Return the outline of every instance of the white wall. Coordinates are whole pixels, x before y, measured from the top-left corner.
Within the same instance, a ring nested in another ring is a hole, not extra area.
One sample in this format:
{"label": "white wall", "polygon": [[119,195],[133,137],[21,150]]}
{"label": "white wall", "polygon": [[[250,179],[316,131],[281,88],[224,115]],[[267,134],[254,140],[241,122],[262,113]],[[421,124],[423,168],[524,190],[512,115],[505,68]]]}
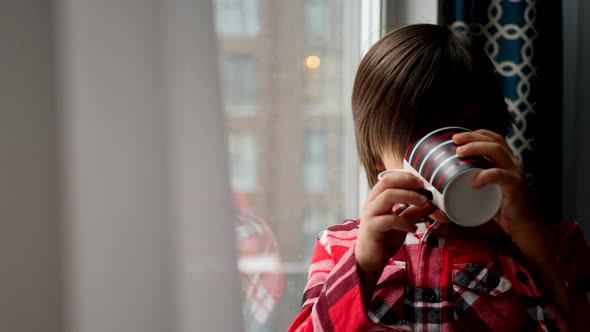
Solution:
{"label": "white wall", "polygon": [[46,0],[8,0],[0,2],[0,331],[31,332],[62,331],[62,309],[60,240],[61,224],[59,214],[60,190],[57,178],[58,170],[57,115],[53,61],[54,42],[51,2]]}

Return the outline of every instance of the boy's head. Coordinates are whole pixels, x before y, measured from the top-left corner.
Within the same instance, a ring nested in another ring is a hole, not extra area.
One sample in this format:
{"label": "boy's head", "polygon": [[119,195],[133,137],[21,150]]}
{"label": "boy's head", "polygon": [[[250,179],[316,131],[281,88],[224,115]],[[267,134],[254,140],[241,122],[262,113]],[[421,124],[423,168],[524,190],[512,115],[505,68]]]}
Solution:
{"label": "boy's head", "polygon": [[359,157],[364,166],[370,187],[376,183],[378,172],[384,169],[383,160],[385,156],[401,159],[406,145],[417,135],[439,127],[450,125],[461,126],[471,129],[488,129],[505,136],[510,118],[494,67],[484,51],[465,36],[441,26],[424,24],[403,27],[388,34],[381,39],[369,50],[360,63],[356,76],[352,96],[352,106]]}

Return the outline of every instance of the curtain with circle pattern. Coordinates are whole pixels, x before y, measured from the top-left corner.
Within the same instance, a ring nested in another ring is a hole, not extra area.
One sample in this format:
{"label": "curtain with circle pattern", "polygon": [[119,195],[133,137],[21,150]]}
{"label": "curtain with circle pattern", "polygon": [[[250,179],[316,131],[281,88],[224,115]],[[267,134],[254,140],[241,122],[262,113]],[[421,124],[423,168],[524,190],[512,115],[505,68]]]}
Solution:
{"label": "curtain with circle pattern", "polygon": [[516,155],[523,160],[529,181],[532,182],[532,175],[530,171],[531,155],[535,147],[536,127],[536,106],[538,94],[537,83],[538,77],[537,73],[538,65],[536,60],[535,51],[538,38],[538,30],[536,26],[536,0],[448,0],[443,2],[442,11],[442,23],[457,31],[464,32],[473,37],[485,50],[493,62],[499,75],[506,103],[516,123],[511,129],[507,138]]}

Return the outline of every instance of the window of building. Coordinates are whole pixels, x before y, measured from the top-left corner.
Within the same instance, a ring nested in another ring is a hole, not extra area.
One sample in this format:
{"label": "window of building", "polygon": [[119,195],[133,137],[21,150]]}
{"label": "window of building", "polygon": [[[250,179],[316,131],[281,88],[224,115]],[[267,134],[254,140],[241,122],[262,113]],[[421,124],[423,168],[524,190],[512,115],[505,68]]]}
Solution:
{"label": "window of building", "polygon": [[306,131],[304,141],[303,175],[305,191],[309,193],[318,193],[324,191],[327,185],[326,151],[325,136],[322,127],[318,129],[310,129]]}
{"label": "window of building", "polygon": [[226,112],[231,115],[240,116],[250,116],[257,113],[259,88],[258,79],[258,61],[254,56],[249,55],[223,54],[220,58],[220,71],[222,75],[222,82],[224,89],[223,96]]}
{"label": "window of building", "polygon": [[216,26],[217,31],[220,36],[229,37],[250,37],[258,34],[259,28],[258,1],[256,0],[215,0]]}
{"label": "window of building", "polygon": [[326,24],[324,16],[326,1],[318,0],[304,0],[304,26],[307,32],[310,37],[317,36],[323,33],[324,29],[324,25]]}
{"label": "window of building", "polygon": [[255,133],[248,131],[231,131],[229,134],[229,146],[230,158],[231,180],[232,188],[238,192],[252,192],[256,190],[257,184],[257,159],[258,155],[257,150],[257,141]]}
{"label": "window of building", "polygon": [[335,50],[330,50],[329,52],[317,53],[313,53],[305,57],[305,66],[303,66],[304,78],[304,92],[305,112],[310,115],[316,115],[340,113],[345,104],[343,104],[342,85],[344,68],[347,64],[342,60],[341,51]]}

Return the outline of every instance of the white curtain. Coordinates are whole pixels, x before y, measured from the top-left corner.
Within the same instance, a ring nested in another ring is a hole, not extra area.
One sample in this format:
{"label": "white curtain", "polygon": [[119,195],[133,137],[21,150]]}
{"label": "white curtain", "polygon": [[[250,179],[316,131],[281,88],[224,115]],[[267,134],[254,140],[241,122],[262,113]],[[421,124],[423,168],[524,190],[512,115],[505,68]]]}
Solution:
{"label": "white curtain", "polygon": [[195,0],[25,0],[8,0],[0,5],[1,72],[0,113],[0,184],[0,259],[2,263],[0,312],[0,331],[39,332],[55,331],[96,332],[241,331],[242,318],[224,128],[217,73],[215,35],[211,1]]}
{"label": "white curtain", "polygon": [[64,0],[59,2],[58,20],[59,60],[62,87],[64,162],[66,205],[67,324],[76,332],[130,331],[238,331],[242,325],[229,185],[226,145],[217,73],[215,36],[211,1],[189,0],[146,1],[142,0]]}

